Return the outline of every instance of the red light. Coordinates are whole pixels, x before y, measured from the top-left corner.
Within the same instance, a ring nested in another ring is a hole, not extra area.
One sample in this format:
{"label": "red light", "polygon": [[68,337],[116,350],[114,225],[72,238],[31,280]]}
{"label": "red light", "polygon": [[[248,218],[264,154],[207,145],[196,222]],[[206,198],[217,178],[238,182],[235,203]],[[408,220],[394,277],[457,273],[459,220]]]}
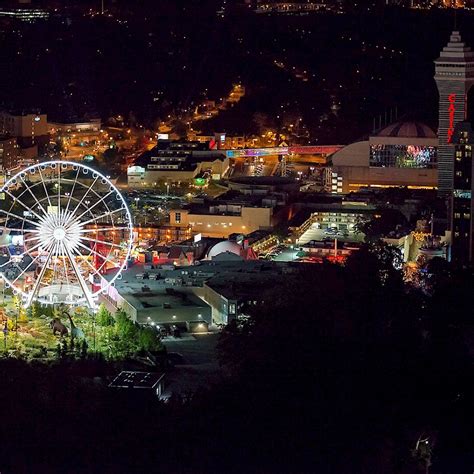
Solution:
{"label": "red light", "polygon": [[455,106],[456,94],[451,94],[448,96],[449,106],[448,110],[449,114],[449,127],[447,133],[447,143],[451,143],[454,132],[454,127],[455,109],[456,111]]}

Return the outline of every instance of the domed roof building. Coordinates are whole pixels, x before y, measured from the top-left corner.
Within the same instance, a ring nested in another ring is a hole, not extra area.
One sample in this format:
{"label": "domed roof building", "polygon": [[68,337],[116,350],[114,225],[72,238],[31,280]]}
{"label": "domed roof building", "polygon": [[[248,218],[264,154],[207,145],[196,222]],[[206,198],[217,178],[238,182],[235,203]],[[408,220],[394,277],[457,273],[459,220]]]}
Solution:
{"label": "domed roof building", "polygon": [[430,127],[423,123],[419,122],[412,122],[408,121],[406,122],[396,122],[387,126],[383,128],[375,134],[378,137],[410,138],[437,138],[436,134]]}
{"label": "domed roof building", "polygon": [[326,189],[333,193],[348,193],[362,188],[373,187],[403,187],[429,189],[434,189],[437,185],[437,155],[438,139],[435,132],[428,125],[414,121],[400,121],[391,124],[374,133],[366,140],[353,143],[341,149],[332,156],[332,167],[327,170],[325,178]]}
{"label": "domed roof building", "polygon": [[217,243],[209,249],[206,259],[211,260],[244,260],[255,259],[256,257],[252,249],[244,247],[233,241],[226,240]]}

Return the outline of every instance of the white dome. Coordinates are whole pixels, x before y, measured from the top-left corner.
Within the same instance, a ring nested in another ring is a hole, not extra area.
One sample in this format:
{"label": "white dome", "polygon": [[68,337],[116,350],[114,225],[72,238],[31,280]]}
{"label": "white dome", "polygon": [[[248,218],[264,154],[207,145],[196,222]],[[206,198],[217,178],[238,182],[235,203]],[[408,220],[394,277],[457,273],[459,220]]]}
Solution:
{"label": "white dome", "polygon": [[241,255],[242,247],[235,242],[227,241],[223,241],[218,243],[211,248],[208,253],[208,258],[211,259],[215,257],[220,254],[227,252],[232,253],[239,256]]}

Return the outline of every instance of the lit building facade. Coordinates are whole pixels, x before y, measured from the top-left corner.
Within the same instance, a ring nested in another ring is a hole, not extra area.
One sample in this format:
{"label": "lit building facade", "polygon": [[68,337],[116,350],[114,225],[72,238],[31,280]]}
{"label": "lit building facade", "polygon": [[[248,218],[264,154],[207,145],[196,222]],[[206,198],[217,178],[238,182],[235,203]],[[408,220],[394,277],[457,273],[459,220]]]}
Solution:
{"label": "lit building facade", "polygon": [[377,133],[370,136],[368,140],[353,143],[335,152],[332,158],[332,166],[327,168],[325,173],[325,188],[333,194],[345,194],[363,188],[372,187],[376,188],[405,186],[409,188],[432,189],[437,187],[438,180],[437,169],[437,152],[438,140],[434,131],[426,125],[418,122],[396,122],[382,129]]}
{"label": "lit building facade", "polygon": [[439,58],[435,62],[435,79],[439,93],[439,121],[438,136],[439,140],[438,155],[438,190],[441,195],[450,196],[453,190],[454,154],[453,136],[456,124],[466,119],[467,109],[467,95],[474,82],[474,52],[464,44],[458,31],[453,31],[448,44],[442,51]]}
{"label": "lit building facade", "polygon": [[5,133],[17,138],[17,142],[21,148],[25,148],[32,147],[36,145],[41,146],[47,144],[49,140],[47,117],[45,114],[28,113],[10,113],[6,111],[0,111],[0,132]]}
{"label": "lit building facade", "polygon": [[192,229],[192,233],[201,234],[206,237],[212,237],[227,238],[234,233],[246,234],[259,230],[272,229],[274,219],[273,208],[261,206],[257,207],[249,205],[235,204],[226,204],[223,203],[211,205],[205,208],[197,209],[175,209],[170,211],[170,226],[181,226]]}
{"label": "lit building facade", "polygon": [[17,139],[9,136],[0,136],[0,166],[5,170],[9,170],[15,168],[18,164],[19,152],[19,148],[16,140]]}
{"label": "lit building facade", "polygon": [[462,122],[457,125],[453,136],[454,158],[454,169],[451,220],[452,237],[451,252],[451,260],[460,263],[471,263],[474,257],[473,232],[473,221],[472,217],[473,213],[473,164],[472,153],[474,146],[474,132],[470,123],[466,122]]}

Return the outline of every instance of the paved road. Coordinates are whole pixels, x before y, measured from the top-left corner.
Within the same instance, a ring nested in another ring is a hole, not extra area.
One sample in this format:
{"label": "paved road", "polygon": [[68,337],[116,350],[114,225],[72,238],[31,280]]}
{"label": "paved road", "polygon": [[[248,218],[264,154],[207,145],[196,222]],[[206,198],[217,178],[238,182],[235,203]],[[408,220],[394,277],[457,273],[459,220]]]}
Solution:
{"label": "paved road", "polygon": [[218,339],[218,334],[204,334],[191,337],[186,337],[181,340],[167,339],[163,340],[168,352],[176,352],[182,355],[184,359],[184,365],[177,365],[171,370],[167,371],[165,382],[165,388],[162,398],[167,399],[173,394],[179,394],[183,396],[194,393],[201,388],[206,389],[219,382],[224,375],[218,363],[215,350]]}

